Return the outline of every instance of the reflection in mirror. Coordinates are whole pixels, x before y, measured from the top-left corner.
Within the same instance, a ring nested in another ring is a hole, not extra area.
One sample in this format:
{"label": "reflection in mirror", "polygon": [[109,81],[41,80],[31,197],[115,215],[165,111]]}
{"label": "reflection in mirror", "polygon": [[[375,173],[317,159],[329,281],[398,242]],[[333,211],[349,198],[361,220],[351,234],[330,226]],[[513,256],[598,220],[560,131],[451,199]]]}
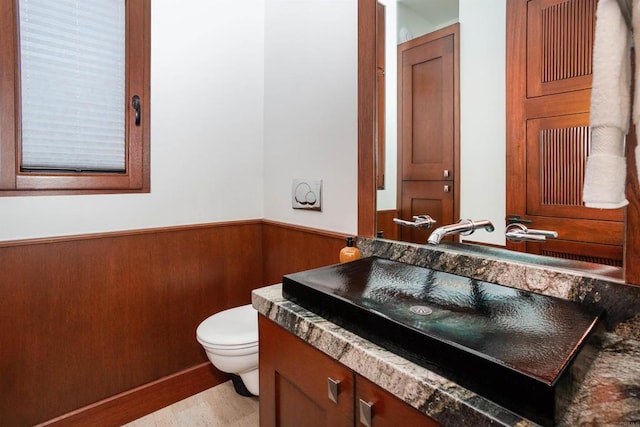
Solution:
{"label": "reflection in mirror", "polygon": [[[395,216],[411,220],[411,215],[401,213],[398,173],[398,107],[402,102],[402,97],[398,97],[398,50],[421,37],[460,21],[459,114],[460,118],[458,128],[461,152],[454,154],[460,163],[459,171],[443,169],[442,173],[449,173],[451,181],[429,184],[440,190],[447,188],[453,204],[445,222],[455,222],[458,218],[489,219],[496,225],[496,233],[477,233],[462,239],[504,246],[505,207],[505,134],[505,87],[504,71],[505,65],[505,4],[503,0],[493,1],[491,5],[471,0],[450,1],[397,0],[380,0],[386,8],[386,82],[385,86],[386,118],[385,188],[377,192],[377,231],[383,231],[386,238],[398,239],[400,232],[391,220]],[[436,212],[412,212],[416,214],[438,215]],[[458,182],[451,182],[459,174]],[[436,201],[435,206],[442,205]]]}
{"label": "reflection in mirror", "polygon": [[[460,44],[460,186],[460,218],[489,218],[496,226],[496,233],[475,234],[464,239],[468,244],[474,242],[497,246],[505,246],[504,230],[506,225],[506,161],[505,61],[507,54],[505,50],[506,38],[506,13],[521,24],[527,16],[514,15],[514,8],[503,0],[492,0],[491,6],[472,0],[459,0]],[[397,187],[391,183],[396,179],[396,150],[392,144],[397,138],[396,112],[387,112],[387,128],[385,136],[387,141],[385,178],[386,184],[384,191],[378,191],[372,207],[373,217],[359,210],[360,223],[366,235],[374,230],[384,231],[385,237],[393,237],[394,232],[389,232],[392,216],[397,213]],[[627,213],[626,232],[626,244],[627,262],[625,266],[627,282],[632,283],[639,274],[628,275],[630,270],[638,270],[636,262],[629,262],[629,253],[640,253],[640,245],[634,243],[633,230],[637,230],[637,215]],[[360,175],[360,194],[368,197],[367,185],[361,185],[368,178]],[[632,186],[627,191],[637,203],[637,191]],[[371,218],[376,218],[379,225],[368,229]],[[386,88],[395,88],[394,84],[387,79]],[[393,74],[394,69],[387,63],[387,72]],[[366,119],[361,125],[361,131],[367,127]],[[399,39],[400,30],[396,30],[393,36]],[[373,158],[360,157],[366,163]],[[387,100],[398,98],[387,94]],[[404,38],[410,31],[401,31]],[[367,143],[365,138],[361,138],[361,144]],[[358,0],[363,5],[368,1]],[[363,118],[369,114],[360,114]],[[360,170],[368,170],[366,166]],[[374,175],[371,168],[369,174]]]}

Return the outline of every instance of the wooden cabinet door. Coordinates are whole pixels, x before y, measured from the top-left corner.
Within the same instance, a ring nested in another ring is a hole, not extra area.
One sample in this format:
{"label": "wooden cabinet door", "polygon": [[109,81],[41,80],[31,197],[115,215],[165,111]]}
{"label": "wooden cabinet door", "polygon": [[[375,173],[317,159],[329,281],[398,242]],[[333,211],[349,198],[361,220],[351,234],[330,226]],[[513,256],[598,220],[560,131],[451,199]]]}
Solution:
{"label": "wooden cabinet door", "polygon": [[[260,420],[261,427],[298,427],[353,426],[353,401],[354,393],[353,372],[321,352],[315,349],[260,314],[259,319],[259,330]],[[329,399],[328,394],[328,379],[339,381],[337,403]]]}
{"label": "wooden cabinet door", "polygon": [[543,243],[507,243],[507,248],[565,258],[620,266],[622,262],[623,224],[623,209],[605,210],[585,208],[582,199],[583,176],[590,143],[589,117],[592,69],[592,51],[594,39],[596,0],[516,0],[508,2],[507,45],[507,216],[515,215],[526,221],[529,228],[558,231],[558,240],[550,239]]}
{"label": "wooden cabinet door", "polygon": [[533,0],[528,3],[526,32],[528,42],[527,83],[527,97],[535,97],[591,88],[592,64],[592,54],[594,41],[596,0]]}
{"label": "wooden cabinet door", "polygon": [[370,405],[370,415],[371,427],[396,427],[400,426],[423,427],[438,427],[440,424],[403,402],[399,399],[375,384],[356,374],[356,397],[355,401],[356,407],[356,418],[355,423],[356,427],[361,427],[368,424],[360,417],[366,417],[365,412],[360,409],[361,403]]}
{"label": "wooden cabinet door", "polygon": [[560,237],[543,243],[527,243],[527,252],[613,265],[618,265],[622,259],[622,209],[610,210],[590,209],[583,206],[582,193],[584,170],[589,149],[589,116],[586,112],[559,116],[531,119],[527,121],[527,133],[526,142],[527,159],[526,218],[531,221],[531,228],[545,229],[558,231]]}

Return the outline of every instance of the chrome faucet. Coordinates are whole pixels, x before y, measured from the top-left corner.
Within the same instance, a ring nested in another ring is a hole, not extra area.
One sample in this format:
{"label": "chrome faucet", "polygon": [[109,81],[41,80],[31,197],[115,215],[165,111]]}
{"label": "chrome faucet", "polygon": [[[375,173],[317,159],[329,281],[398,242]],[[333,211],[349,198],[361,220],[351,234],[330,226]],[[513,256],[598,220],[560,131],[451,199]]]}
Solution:
{"label": "chrome faucet", "polygon": [[558,233],[554,231],[530,229],[520,223],[512,223],[506,226],[505,235],[507,240],[515,242],[523,242],[532,241],[543,242],[550,238],[558,238]]}
{"label": "chrome faucet", "polygon": [[456,234],[465,235],[469,235],[479,228],[483,228],[487,231],[490,232],[494,231],[494,225],[488,220],[483,220],[473,221],[469,219],[461,219],[458,223],[442,226],[435,229],[429,237],[427,242],[430,244],[437,245],[446,236]]}
{"label": "chrome faucet", "polygon": [[413,221],[408,221],[397,218],[393,218],[393,222],[400,225],[404,226],[408,226],[424,230],[431,228],[436,222],[434,219],[427,214],[413,216]]}

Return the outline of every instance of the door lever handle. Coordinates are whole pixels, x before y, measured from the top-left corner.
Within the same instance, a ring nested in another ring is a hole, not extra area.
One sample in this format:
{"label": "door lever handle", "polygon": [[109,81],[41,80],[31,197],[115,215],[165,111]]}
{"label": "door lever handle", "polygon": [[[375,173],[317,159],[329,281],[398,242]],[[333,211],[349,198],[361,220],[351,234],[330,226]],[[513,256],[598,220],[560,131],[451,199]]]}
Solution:
{"label": "door lever handle", "polygon": [[132,108],[134,109],[135,113],[135,124],[136,126],[140,126],[141,111],[141,107],[140,98],[138,95],[133,95],[132,100]]}
{"label": "door lever handle", "polygon": [[393,218],[393,222],[400,225],[405,226],[414,227],[420,229],[428,229],[432,227],[437,221],[425,214],[426,215],[419,215],[413,216],[413,221],[408,221],[397,218]]}
{"label": "door lever handle", "polygon": [[529,229],[521,223],[513,223],[506,226],[505,236],[508,240],[516,242],[531,241],[536,241],[541,242],[545,241],[549,238],[557,238],[559,233],[549,230],[545,230]]}

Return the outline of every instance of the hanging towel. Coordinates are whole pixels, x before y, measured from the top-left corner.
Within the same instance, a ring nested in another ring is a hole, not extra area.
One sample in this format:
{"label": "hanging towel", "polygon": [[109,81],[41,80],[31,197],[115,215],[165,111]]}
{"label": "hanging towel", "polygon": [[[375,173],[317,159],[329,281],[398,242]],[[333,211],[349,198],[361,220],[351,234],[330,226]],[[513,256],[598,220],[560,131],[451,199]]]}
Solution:
{"label": "hanging towel", "polygon": [[[632,9],[632,27],[638,29],[637,31],[633,31],[633,40],[635,52],[635,76],[633,118],[633,122],[635,126],[636,134],[636,138],[640,138],[640,0],[633,0]],[[640,179],[640,142],[635,149],[636,166],[638,174],[638,178]],[[630,0],[618,0],[621,1],[632,1]]]}
{"label": "hanging towel", "polygon": [[[597,7],[595,37],[593,59],[593,82],[591,98],[590,124],[591,130],[591,148],[586,167],[583,194],[583,201],[587,207],[614,209],[628,205],[625,195],[626,169],[625,146],[625,137],[628,131],[631,107],[630,100],[630,62],[631,32],[627,25],[617,0],[600,0]],[[634,0],[634,4],[639,4],[640,0]]]}

